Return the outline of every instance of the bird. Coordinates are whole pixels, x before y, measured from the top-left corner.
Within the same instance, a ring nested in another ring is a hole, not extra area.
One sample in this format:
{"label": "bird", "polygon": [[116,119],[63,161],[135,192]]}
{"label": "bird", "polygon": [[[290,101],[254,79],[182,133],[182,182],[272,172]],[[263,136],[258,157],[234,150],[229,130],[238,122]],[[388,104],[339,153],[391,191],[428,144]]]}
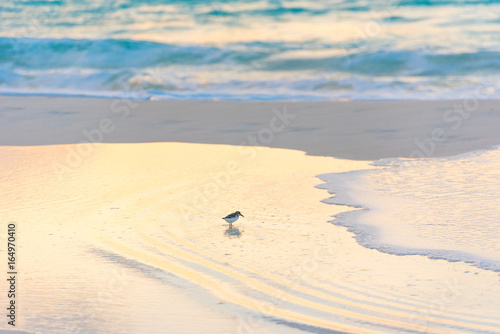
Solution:
{"label": "bird", "polygon": [[236,221],[239,217],[240,216],[244,217],[239,210],[235,212],[230,214],[223,218],[221,218],[225,220],[225,221],[229,223],[229,227],[232,228],[232,223]]}

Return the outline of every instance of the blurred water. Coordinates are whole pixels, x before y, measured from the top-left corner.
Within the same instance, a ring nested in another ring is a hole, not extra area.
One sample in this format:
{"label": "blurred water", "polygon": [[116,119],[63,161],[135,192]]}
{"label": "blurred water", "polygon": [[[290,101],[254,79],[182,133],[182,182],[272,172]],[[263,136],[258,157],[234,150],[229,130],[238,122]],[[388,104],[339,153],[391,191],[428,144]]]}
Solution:
{"label": "blurred water", "polygon": [[112,96],[133,94],[138,97],[248,100],[283,99],[298,100],[353,99],[445,99],[472,96],[481,87],[483,96],[494,98],[499,84],[496,78],[500,72],[500,46],[497,41],[500,28],[500,1],[363,1],[359,0],[295,1],[138,1],[128,0],[112,1],[92,0],[18,1],[0,3],[0,92]]}

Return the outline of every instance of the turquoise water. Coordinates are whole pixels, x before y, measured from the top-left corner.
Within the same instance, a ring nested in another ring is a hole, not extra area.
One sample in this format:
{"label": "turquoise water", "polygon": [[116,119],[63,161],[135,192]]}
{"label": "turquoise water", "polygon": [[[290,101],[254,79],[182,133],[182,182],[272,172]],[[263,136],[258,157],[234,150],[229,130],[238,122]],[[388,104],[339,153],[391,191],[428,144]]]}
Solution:
{"label": "turquoise water", "polygon": [[62,0],[58,1],[14,1],[0,3],[0,93],[108,96],[135,96],[139,98],[151,98],[257,100],[417,99],[442,99],[468,97],[480,94],[484,98],[496,98],[500,71],[500,46],[497,41],[500,30],[500,1],[362,1],[358,0],[328,1],[97,1]]}

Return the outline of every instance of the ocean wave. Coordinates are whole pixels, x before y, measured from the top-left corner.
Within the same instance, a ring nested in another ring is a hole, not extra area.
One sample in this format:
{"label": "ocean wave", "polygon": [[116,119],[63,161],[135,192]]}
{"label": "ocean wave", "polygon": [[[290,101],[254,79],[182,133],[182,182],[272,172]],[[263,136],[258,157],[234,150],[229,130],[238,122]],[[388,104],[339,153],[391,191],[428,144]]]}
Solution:
{"label": "ocean wave", "polygon": [[174,45],[142,41],[108,39],[104,40],[54,39],[19,38],[0,38],[0,66],[8,66],[21,69],[51,69],[77,67],[81,68],[104,69],[140,68],[167,65],[196,65],[220,63],[233,58],[235,52],[218,48],[194,45]]}
{"label": "ocean wave", "polygon": [[345,226],[356,235],[357,241],[366,247],[397,255],[423,255],[433,259],[442,259],[453,262],[458,261],[466,262],[483,269],[500,272],[500,225],[498,218],[500,213],[498,208],[500,177],[497,167],[500,162],[500,148],[490,150],[473,152],[449,158],[433,158],[416,160],[406,159],[389,159],[376,162],[378,168],[339,174],[326,174],[317,176],[327,183],[317,186],[328,191],[336,196],[326,199],[325,203],[350,206],[357,209],[337,215],[333,222],[338,225]]}
{"label": "ocean wave", "polygon": [[[500,75],[500,50],[496,41],[499,8],[494,0],[428,1],[412,0],[395,2],[354,0],[317,2],[284,0],[280,1],[130,1],[110,2],[92,1],[84,5],[75,0],[63,1],[28,1],[3,3],[0,8],[0,92],[37,93],[53,91],[63,95],[86,92],[100,96],[143,92],[161,98],[176,96],[185,98],[244,99],[418,99],[458,99],[464,94],[472,94],[487,81],[492,91],[496,90],[498,80],[484,77]],[[499,97],[493,92],[489,97]]]}
{"label": "ocean wave", "polygon": [[[200,66],[207,65],[246,66],[253,70],[276,71],[340,71],[375,76],[402,75],[425,76],[450,76],[468,74],[480,74],[486,72],[500,72],[500,51],[483,51],[454,53],[434,52],[427,50],[372,50],[364,48],[353,51],[340,45],[312,45],[308,47],[303,45],[280,43],[236,43],[222,46],[178,45],[142,41],[107,39],[102,40],[72,39],[0,38],[0,66],[18,69],[53,69],[74,67],[92,69],[112,69],[156,67],[176,65]],[[318,57],[315,53],[321,50],[336,52],[335,56]],[[287,52],[302,50],[302,58],[288,58]]]}
{"label": "ocean wave", "polygon": [[98,96],[113,96],[140,92],[160,98],[258,99],[326,100],[333,99],[393,99],[395,95],[400,99],[457,98],[457,92],[466,94],[485,82],[491,89],[491,98],[495,97],[496,81],[485,77],[500,72],[500,52],[483,51],[454,54],[414,50],[359,51],[348,53],[338,45],[320,46],[312,44],[305,48],[293,43],[237,43],[221,46],[177,45],[142,41],[109,39],[99,40],[17,38],[0,38],[0,93],[36,93],[52,91],[65,95],[80,95],[85,91]]}

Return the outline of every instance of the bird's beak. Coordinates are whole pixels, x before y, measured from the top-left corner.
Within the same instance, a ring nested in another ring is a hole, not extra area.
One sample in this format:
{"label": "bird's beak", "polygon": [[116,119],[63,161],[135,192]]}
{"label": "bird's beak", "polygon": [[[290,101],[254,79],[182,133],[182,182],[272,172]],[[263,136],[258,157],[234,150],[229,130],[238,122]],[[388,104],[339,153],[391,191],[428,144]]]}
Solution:
{"label": "bird's beak", "polygon": [[239,214],[243,217],[244,217],[241,213]]}

